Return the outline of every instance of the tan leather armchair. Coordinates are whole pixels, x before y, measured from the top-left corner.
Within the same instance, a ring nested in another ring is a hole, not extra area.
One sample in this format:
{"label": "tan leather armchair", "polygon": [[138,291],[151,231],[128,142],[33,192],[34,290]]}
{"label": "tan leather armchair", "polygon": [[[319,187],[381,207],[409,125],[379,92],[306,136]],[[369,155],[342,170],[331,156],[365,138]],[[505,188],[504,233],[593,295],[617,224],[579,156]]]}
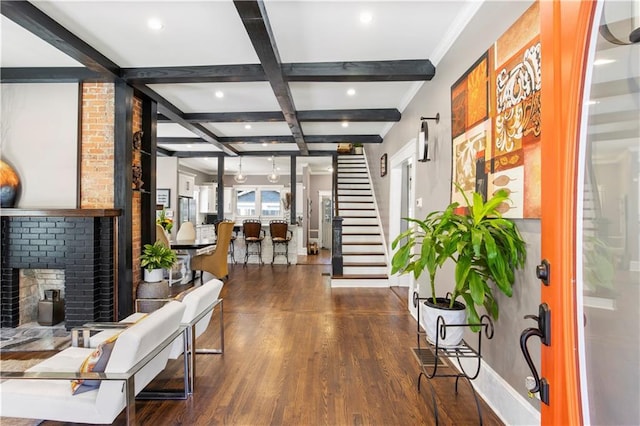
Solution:
{"label": "tan leather armchair", "polygon": [[218,226],[218,232],[216,248],[212,252],[194,256],[191,260],[191,269],[210,273],[220,280],[228,278],[228,268],[227,255],[234,225],[232,221],[223,221]]}

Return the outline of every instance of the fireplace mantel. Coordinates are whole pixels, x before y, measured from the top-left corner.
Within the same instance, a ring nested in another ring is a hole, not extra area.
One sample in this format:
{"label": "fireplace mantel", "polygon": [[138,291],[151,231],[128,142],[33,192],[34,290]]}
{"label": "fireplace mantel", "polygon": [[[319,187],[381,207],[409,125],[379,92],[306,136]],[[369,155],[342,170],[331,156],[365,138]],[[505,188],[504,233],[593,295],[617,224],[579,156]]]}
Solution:
{"label": "fireplace mantel", "polygon": [[0,210],[0,217],[114,217],[122,215],[122,209],[58,209],[54,208],[46,209],[34,209],[12,208],[5,208]]}

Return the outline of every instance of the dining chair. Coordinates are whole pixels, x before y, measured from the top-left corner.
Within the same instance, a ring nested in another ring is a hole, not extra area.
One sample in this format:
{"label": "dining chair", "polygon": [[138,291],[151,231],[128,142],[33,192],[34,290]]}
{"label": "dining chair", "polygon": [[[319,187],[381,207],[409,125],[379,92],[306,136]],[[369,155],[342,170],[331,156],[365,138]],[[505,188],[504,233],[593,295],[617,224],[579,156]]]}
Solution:
{"label": "dining chair", "polygon": [[[262,225],[259,220],[251,219],[245,219],[243,222],[243,234],[245,242],[245,250],[244,265],[246,265],[250,255],[257,255],[259,258],[259,263],[263,265],[262,254],[262,242],[264,238],[264,230],[262,230]],[[254,251],[250,250],[254,245]]]}
{"label": "dining chair", "polygon": [[[271,264],[273,265],[276,255],[284,255],[287,261],[287,265],[289,265],[288,248],[289,243],[292,238],[292,231],[288,229],[288,223],[284,220],[271,220],[269,225],[273,248],[272,253],[272,260]],[[284,251],[277,251],[277,246],[284,246]]]}
{"label": "dining chair", "polygon": [[[232,262],[235,264],[236,263],[235,256],[235,246],[236,234],[232,233],[230,242],[229,247],[228,253]],[[216,237],[217,239],[218,233],[218,224],[224,221],[229,221],[226,219],[224,220],[218,220],[214,222]]]}
{"label": "dining chair", "polygon": [[210,252],[193,256],[191,260],[191,269],[201,271],[201,282],[204,282],[204,272],[212,273],[217,278],[221,280],[228,278],[228,268],[227,255],[234,225],[232,221],[223,221],[218,226],[218,236],[215,249]]}

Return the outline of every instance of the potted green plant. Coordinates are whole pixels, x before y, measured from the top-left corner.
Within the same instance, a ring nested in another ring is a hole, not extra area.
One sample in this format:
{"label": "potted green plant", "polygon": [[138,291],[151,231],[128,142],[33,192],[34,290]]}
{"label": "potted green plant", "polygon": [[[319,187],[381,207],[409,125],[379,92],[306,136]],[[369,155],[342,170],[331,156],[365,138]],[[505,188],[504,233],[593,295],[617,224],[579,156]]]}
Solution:
{"label": "potted green plant", "polygon": [[354,154],[358,155],[362,155],[363,153],[363,144],[361,143],[355,143],[353,144]]}
{"label": "potted green plant", "polygon": [[171,269],[177,259],[175,252],[157,240],[154,244],[145,244],[144,249],[140,257],[141,261],[141,265],[144,269],[144,280],[147,282],[157,282],[162,280],[163,276],[163,269]]}
{"label": "potted green plant", "polygon": [[[405,218],[416,226],[398,235],[391,245],[394,250],[399,247],[392,259],[392,273],[413,273],[417,280],[426,268],[429,275],[432,296],[425,301],[425,308],[435,307],[444,311],[462,310],[462,319],[444,320],[448,324],[462,323],[466,312],[466,322],[477,325],[481,320],[476,307],[483,306],[493,319],[498,319],[499,309],[494,293],[495,289],[511,297],[515,280],[515,270],[523,267],[526,259],[526,245],[519,232],[515,223],[503,217],[497,208],[509,198],[506,190],[498,190],[486,203],[480,194],[473,192],[473,204],[459,187],[461,191],[467,205],[464,213],[458,213],[459,203],[452,203],[444,210],[429,213],[424,220]],[[449,258],[455,263],[455,286],[449,297],[436,297],[436,274]],[[424,325],[429,341],[435,342],[436,325],[430,319],[431,315],[436,319],[443,311],[433,314],[427,312]],[[458,345],[449,339],[455,330],[461,331],[454,337],[462,339],[463,327],[447,331],[447,340],[444,345]],[[420,250],[414,253],[414,246],[421,244]]]}

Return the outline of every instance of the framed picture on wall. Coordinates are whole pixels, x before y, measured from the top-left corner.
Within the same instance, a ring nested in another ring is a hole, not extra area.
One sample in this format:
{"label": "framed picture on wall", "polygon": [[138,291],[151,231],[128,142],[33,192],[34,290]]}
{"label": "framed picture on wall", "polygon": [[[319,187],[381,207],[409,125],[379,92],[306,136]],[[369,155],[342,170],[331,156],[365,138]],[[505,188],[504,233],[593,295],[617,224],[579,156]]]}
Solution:
{"label": "framed picture on wall", "polygon": [[170,189],[157,189],[156,198],[156,204],[161,205],[166,209],[170,207]]}
{"label": "framed picture on wall", "polygon": [[387,155],[386,153],[382,155],[380,159],[380,173],[381,177],[384,177],[387,173]]}

